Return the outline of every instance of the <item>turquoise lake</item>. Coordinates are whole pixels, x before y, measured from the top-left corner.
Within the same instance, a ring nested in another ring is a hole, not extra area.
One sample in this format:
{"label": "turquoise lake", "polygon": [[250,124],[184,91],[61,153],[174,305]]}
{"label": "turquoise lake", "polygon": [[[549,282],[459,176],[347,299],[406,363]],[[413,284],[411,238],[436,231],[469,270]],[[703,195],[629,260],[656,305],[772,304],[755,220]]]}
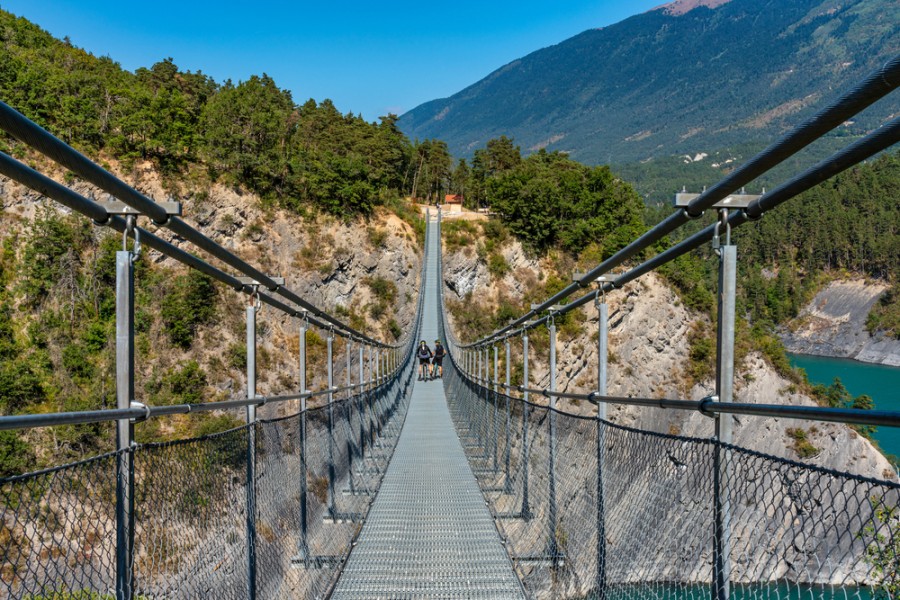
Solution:
{"label": "turquoise lake", "polygon": [[[900,412],[900,368],[866,363],[852,360],[804,355],[788,354],[791,364],[795,367],[804,369],[810,382],[830,385],[835,377],[839,377],[846,388],[854,397],[867,393],[873,400],[877,410],[894,411]],[[890,427],[878,427],[875,436],[884,452],[900,458],[900,428]]]}

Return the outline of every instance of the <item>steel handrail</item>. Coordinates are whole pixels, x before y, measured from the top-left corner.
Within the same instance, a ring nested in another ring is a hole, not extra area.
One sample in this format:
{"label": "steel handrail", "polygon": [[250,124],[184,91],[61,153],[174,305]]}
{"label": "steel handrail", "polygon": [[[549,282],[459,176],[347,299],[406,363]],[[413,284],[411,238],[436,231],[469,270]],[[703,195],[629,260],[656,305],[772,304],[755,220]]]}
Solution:
{"label": "steel handrail", "polygon": [[[900,411],[881,411],[862,409],[743,403],[720,403],[715,395],[697,401],[661,398],[628,397],[601,395],[596,392],[579,393],[552,391],[546,388],[537,388],[510,385],[509,389],[540,396],[582,400],[596,405],[601,403],[660,408],[699,412],[707,416],[714,416],[722,414],[787,418],[880,426],[900,427]],[[469,375],[460,370],[464,377],[477,384],[484,390],[493,393],[490,387],[483,385],[483,381],[506,389],[507,385],[480,377]],[[570,414],[565,411],[556,409],[559,413]]]}
{"label": "steel handrail", "polygon": [[303,393],[274,396],[258,396],[253,399],[241,399],[204,403],[193,403],[163,406],[140,405],[125,409],[110,409],[22,415],[0,416],[0,431],[30,428],[105,422],[126,419],[141,421],[151,417],[156,417],[241,408],[249,406],[260,406],[307,398],[318,397],[364,387],[374,383],[373,379],[366,382],[314,391],[307,391]]}

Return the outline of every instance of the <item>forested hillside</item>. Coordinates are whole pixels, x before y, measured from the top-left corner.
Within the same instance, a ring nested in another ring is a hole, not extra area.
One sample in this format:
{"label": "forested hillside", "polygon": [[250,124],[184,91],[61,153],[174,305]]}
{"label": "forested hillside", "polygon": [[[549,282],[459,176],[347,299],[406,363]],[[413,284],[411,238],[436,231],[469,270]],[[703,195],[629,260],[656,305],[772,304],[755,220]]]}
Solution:
{"label": "forested hillside", "polygon": [[[539,50],[506,65],[449,98],[430,101],[401,116],[399,126],[410,136],[443,138],[456,156],[469,156],[489,139],[505,135],[514,139],[528,153],[543,148],[568,152],[574,159],[589,164],[625,164],[674,155],[714,154],[717,150],[767,142],[828,103],[900,51],[900,5],[894,0],[730,0],[713,9],[702,6],[681,15],[662,7],[600,29],[590,29],[561,43]],[[884,117],[900,111],[900,99],[892,97],[844,125],[834,136],[854,136],[874,128]]]}
{"label": "forested hillside", "polygon": [[[891,153],[850,169],[770,212],[757,222],[746,224],[734,232],[739,254],[739,291],[741,298],[740,314],[746,314],[751,324],[758,328],[769,329],[795,317],[825,279],[850,272],[886,281],[894,285],[894,292],[886,294],[870,318],[870,331],[880,330],[895,337],[900,337],[898,322],[900,307],[896,290],[900,274],[900,153]],[[712,311],[716,278],[715,261],[701,253],[682,257],[666,270],[667,276],[683,291],[690,304]],[[672,211],[671,207],[663,206],[652,210],[651,223]],[[695,222],[680,235],[686,235],[705,224]]]}
{"label": "forested hillside", "polygon": [[[98,57],[55,38],[28,21],[0,10],[0,99],[87,154],[119,164],[126,173],[138,160],[152,161],[174,194],[210,181],[240,186],[298,211],[308,207],[344,217],[371,214],[374,207],[411,193],[425,197],[439,193],[439,171],[451,161],[444,144],[427,140],[413,145],[397,128],[395,115],[385,115],[376,125],[351,114],[341,115],[329,100],[298,103],[265,74],[240,82],[217,83],[201,72],[184,72],[170,58],[132,73],[124,70],[109,57]],[[0,149],[21,156],[24,151],[8,138],[0,137]]]}

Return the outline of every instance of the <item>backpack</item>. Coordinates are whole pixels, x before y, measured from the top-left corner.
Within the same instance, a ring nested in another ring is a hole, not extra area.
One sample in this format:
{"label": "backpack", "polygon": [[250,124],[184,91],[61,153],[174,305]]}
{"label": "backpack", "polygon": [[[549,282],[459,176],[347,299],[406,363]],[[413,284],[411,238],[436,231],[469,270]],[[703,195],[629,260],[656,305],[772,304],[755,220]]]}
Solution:
{"label": "backpack", "polygon": [[436,345],[434,354],[435,358],[441,358],[446,354],[442,345]]}
{"label": "backpack", "polygon": [[426,346],[420,346],[417,354],[418,358],[422,359],[426,359],[431,357],[431,353],[430,349]]}

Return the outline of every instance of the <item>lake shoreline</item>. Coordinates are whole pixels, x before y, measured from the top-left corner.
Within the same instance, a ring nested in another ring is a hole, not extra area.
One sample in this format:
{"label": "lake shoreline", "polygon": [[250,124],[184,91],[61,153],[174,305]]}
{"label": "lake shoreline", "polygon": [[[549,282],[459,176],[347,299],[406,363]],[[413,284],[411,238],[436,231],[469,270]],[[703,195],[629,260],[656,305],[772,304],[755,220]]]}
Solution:
{"label": "lake shoreline", "polygon": [[850,359],[865,363],[900,367],[900,341],[883,334],[870,335],[866,327],[866,320],[871,309],[888,287],[885,283],[868,281],[862,278],[833,281],[826,285],[801,312],[788,328],[780,332],[780,337],[788,353],[835,358]]}
{"label": "lake shoreline", "polygon": [[[797,353],[789,353],[788,358],[792,367],[804,369],[809,383],[830,386],[837,376],[852,396],[869,395],[873,400],[876,410],[900,411],[900,395],[897,391],[900,387],[900,367],[867,362],[845,357],[828,357]],[[896,457],[900,457],[900,428],[888,427],[878,427],[873,437],[878,443],[884,453]]]}

